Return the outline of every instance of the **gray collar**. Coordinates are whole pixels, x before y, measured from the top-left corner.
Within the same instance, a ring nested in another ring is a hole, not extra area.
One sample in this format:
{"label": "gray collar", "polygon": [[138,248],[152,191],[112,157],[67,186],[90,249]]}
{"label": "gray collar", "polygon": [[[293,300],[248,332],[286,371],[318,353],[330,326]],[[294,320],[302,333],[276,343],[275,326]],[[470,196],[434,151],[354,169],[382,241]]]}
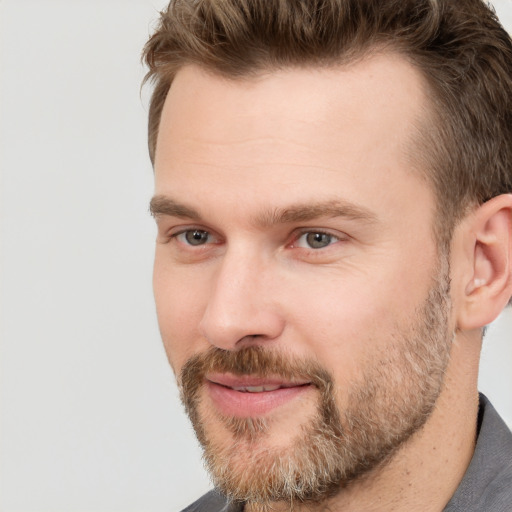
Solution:
{"label": "gray collar", "polygon": [[485,396],[480,393],[480,404],[478,420],[478,436],[474,454],[466,472],[454,495],[447,505],[443,512],[480,512],[484,511],[501,512],[512,512],[512,433]]}

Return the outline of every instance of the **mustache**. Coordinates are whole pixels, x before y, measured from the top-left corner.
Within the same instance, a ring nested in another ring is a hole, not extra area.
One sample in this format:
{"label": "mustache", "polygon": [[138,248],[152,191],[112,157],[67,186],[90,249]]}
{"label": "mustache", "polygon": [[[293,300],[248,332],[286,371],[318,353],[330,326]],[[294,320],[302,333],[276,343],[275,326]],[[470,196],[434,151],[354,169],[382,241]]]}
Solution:
{"label": "mustache", "polygon": [[209,373],[230,373],[237,376],[279,377],[291,381],[307,382],[316,387],[320,392],[324,402],[330,402],[334,393],[334,385],[332,376],[314,360],[303,359],[288,355],[257,345],[244,347],[236,351],[224,350],[214,346],[202,353],[192,356],[184,365],[179,375],[178,384],[182,401],[189,416],[194,419],[197,414],[197,403],[199,399],[199,391]]}
{"label": "mustache", "polygon": [[209,373],[228,373],[238,376],[279,377],[290,381],[299,380],[308,382],[323,390],[332,385],[332,376],[315,361],[288,356],[260,346],[248,346],[235,351],[224,350],[213,346],[205,352],[193,356],[186,362],[181,371],[179,381],[181,387],[189,390],[200,385]]}
{"label": "mustache", "polygon": [[[208,374],[213,373],[228,373],[238,376],[276,377],[284,380],[306,382],[315,387],[319,392],[319,400],[318,409],[321,420],[321,424],[327,426],[336,438],[342,439],[343,434],[340,427],[340,416],[335,403],[335,385],[331,374],[314,360],[310,359],[300,358],[261,346],[246,346],[234,352],[213,347],[202,353],[192,356],[184,365],[179,375],[178,382],[181,400],[192,422],[199,440],[204,446],[208,443],[206,434],[202,426],[201,418],[199,414],[200,392]],[[261,420],[263,427],[259,426],[258,420],[252,420],[234,422],[231,428],[235,431],[235,435],[253,434],[264,430],[264,420]]]}

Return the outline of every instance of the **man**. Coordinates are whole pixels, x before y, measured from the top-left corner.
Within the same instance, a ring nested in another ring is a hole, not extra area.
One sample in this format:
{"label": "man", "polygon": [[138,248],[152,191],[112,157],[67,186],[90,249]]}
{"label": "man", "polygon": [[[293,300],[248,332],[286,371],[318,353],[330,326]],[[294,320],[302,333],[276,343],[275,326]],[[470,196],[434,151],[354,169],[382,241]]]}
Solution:
{"label": "man", "polygon": [[512,294],[512,43],[488,7],[477,0],[175,0],[164,13],[144,52],[155,85],[149,116],[149,147],[155,171],[155,194],[150,206],[158,225],[154,277],[157,312],[164,344],[216,489],[186,509],[192,511],[512,511],[512,436],[487,400],[477,393],[478,362],[484,328],[503,310]]}

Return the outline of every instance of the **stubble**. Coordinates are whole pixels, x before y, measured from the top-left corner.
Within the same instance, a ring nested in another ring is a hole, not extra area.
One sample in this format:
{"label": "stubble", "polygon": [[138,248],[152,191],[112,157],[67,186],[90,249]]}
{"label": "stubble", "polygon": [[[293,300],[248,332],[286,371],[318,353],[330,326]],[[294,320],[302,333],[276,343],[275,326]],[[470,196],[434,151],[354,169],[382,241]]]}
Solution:
{"label": "stubble", "polygon": [[[446,263],[436,274],[426,300],[416,313],[412,322],[390,334],[392,342],[386,345],[386,351],[372,354],[371,358],[361,364],[360,378],[346,392],[346,405],[342,411],[338,406],[336,384],[330,373],[312,360],[297,359],[260,346],[248,346],[236,351],[227,351],[215,348],[191,358],[183,367],[179,380],[182,400],[204,451],[204,459],[215,486],[232,501],[251,505],[254,510],[268,511],[276,502],[287,502],[293,511],[294,504],[321,503],[390,460],[398,449],[423,426],[431,414],[441,391],[448,361],[453,334],[448,332],[449,296],[449,270]],[[265,418],[211,417],[202,404],[202,393],[206,374],[228,372],[237,375],[278,376],[284,379],[310,382],[319,393],[315,413],[311,418],[296,418],[301,427],[285,447],[271,447],[265,442],[273,427]],[[222,422],[225,433],[222,439],[208,431],[213,420]]]}

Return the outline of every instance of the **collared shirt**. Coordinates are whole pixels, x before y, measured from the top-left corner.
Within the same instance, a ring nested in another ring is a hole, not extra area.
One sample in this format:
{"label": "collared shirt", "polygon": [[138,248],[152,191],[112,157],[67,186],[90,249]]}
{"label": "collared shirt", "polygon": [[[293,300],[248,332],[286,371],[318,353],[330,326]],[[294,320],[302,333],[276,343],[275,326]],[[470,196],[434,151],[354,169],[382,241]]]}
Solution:
{"label": "collared shirt", "polygon": [[[512,433],[485,396],[481,394],[477,428],[478,436],[474,454],[467,470],[455,493],[445,508],[442,512],[512,512]],[[221,494],[213,490],[181,512],[243,512],[243,505],[230,504]]]}
{"label": "collared shirt", "polygon": [[465,474],[454,495],[445,508],[443,512],[512,512],[512,434],[501,418],[485,396],[480,394],[480,403],[478,423],[479,430],[477,442],[471,462]]}

